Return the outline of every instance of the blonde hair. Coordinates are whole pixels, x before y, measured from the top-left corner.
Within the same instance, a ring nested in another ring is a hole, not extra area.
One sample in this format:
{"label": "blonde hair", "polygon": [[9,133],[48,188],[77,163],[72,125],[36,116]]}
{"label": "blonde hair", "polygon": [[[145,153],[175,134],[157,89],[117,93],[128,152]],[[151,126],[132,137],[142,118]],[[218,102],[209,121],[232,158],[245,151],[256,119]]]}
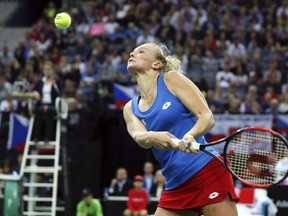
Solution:
{"label": "blonde hair", "polygon": [[170,52],[166,45],[162,43],[156,42],[157,43],[152,43],[157,49],[156,53],[155,54],[157,59],[163,64],[162,71],[169,72],[167,71],[175,70],[181,73],[183,73],[182,69],[181,68],[181,62],[178,58],[171,55],[170,56]]}

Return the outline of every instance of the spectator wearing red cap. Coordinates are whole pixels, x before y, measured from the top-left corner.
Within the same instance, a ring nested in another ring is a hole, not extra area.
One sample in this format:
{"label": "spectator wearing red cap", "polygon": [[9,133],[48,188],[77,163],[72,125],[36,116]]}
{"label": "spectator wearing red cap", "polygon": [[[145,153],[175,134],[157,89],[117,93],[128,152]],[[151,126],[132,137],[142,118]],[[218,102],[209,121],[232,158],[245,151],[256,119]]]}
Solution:
{"label": "spectator wearing red cap", "polygon": [[126,216],[147,216],[148,212],[147,209],[148,199],[148,195],[145,189],[143,189],[143,177],[140,175],[136,175],[134,178],[134,188],[130,190],[129,189],[128,196],[127,208],[124,212],[123,215]]}

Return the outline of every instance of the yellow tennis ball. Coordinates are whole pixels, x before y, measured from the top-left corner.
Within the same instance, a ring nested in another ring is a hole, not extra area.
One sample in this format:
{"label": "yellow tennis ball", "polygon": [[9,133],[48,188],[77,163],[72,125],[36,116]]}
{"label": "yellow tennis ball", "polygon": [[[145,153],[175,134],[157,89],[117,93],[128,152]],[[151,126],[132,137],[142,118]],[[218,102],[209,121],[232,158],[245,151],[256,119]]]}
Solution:
{"label": "yellow tennis ball", "polygon": [[65,12],[61,12],[63,13],[58,13],[55,18],[54,20],[55,26],[59,29],[66,29],[70,26],[71,22],[71,18],[69,14]]}

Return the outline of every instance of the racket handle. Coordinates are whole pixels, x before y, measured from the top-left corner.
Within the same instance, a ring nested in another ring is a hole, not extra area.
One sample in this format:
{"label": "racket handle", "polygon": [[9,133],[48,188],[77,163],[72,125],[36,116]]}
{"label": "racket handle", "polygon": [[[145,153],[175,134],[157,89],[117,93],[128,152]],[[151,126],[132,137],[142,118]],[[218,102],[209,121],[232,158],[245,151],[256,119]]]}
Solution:
{"label": "racket handle", "polygon": [[186,149],[190,149],[193,153],[198,154],[200,150],[200,144],[196,142],[191,142],[191,143],[190,147],[187,142],[187,141],[176,138],[171,138],[171,139],[174,143],[178,145],[183,143]]}

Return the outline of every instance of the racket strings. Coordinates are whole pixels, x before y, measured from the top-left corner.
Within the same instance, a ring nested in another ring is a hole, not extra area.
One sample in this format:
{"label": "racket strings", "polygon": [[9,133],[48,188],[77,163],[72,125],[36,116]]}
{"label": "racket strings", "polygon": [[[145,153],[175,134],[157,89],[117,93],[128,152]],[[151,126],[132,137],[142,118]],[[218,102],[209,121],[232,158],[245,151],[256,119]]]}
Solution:
{"label": "racket strings", "polygon": [[281,160],[288,156],[287,151],[288,153],[287,147],[279,137],[275,136],[269,132],[266,131],[250,130],[248,131],[243,131],[235,136],[229,143],[226,150],[226,157],[228,160],[228,164],[231,170],[238,176],[243,180],[258,184],[272,184],[277,182],[283,178],[287,174],[288,167],[282,168],[280,172],[277,166]]}

